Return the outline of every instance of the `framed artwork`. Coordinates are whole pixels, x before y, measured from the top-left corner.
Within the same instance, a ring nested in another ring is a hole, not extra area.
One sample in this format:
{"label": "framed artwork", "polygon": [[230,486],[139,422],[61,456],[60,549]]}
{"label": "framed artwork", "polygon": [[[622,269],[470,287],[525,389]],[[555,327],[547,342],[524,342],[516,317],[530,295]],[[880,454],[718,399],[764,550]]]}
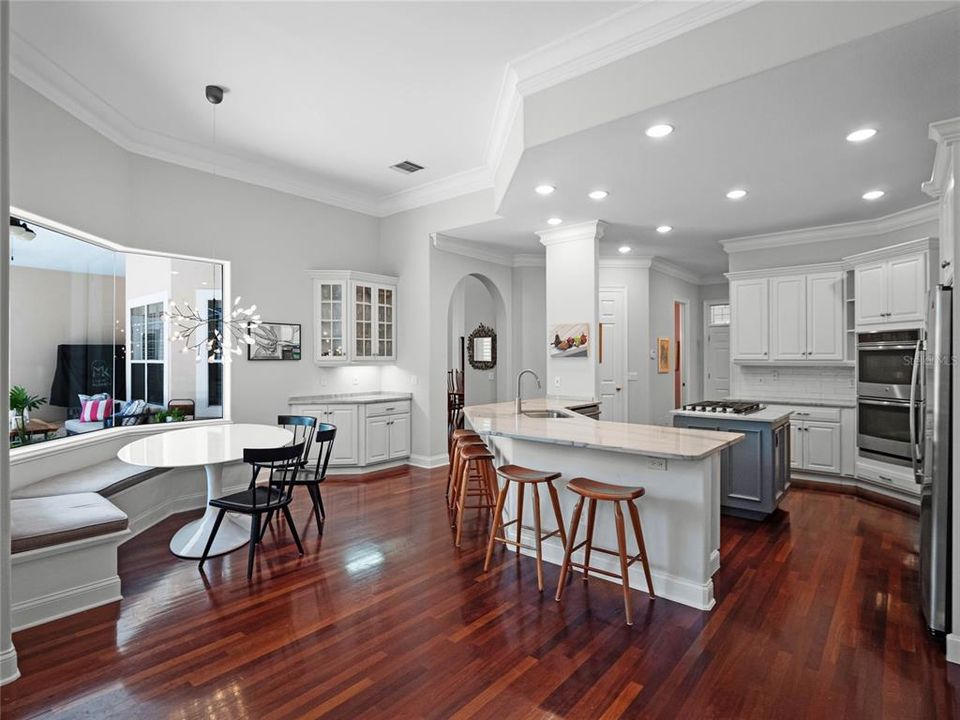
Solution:
{"label": "framed artwork", "polygon": [[297,361],[301,359],[301,324],[263,322],[251,332],[248,328],[248,334],[253,338],[254,342],[247,345],[247,360],[293,360]]}
{"label": "framed artwork", "polygon": [[589,344],[589,323],[574,323],[572,324],[558,324],[552,328],[548,344],[548,352],[551,357],[587,357]]}
{"label": "framed artwork", "polygon": [[670,349],[671,343],[670,338],[657,338],[657,370],[659,374],[670,373]]}

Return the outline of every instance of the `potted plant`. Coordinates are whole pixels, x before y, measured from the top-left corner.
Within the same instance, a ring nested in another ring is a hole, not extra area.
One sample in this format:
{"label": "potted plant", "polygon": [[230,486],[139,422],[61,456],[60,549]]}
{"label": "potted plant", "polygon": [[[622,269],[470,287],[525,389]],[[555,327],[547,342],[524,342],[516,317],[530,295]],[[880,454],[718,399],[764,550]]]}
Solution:
{"label": "potted plant", "polygon": [[185,413],[180,408],[175,408],[170,410],[161,410],[155,413],[152,418],[154,422],[162,423],[165,422],[179,422],[185,420]]}
{"label": "potted plant", "polygon": [[15,385],[10,388],[9,395],[9,403],[11,411],[14,415],[15,424],[15,428],[20,438],[21,442],[25,442],[26,432],[26,425],[29,419],[29,411],[38,409],[48,402],[46,398],[36,395],[30,395],[23,386]]}

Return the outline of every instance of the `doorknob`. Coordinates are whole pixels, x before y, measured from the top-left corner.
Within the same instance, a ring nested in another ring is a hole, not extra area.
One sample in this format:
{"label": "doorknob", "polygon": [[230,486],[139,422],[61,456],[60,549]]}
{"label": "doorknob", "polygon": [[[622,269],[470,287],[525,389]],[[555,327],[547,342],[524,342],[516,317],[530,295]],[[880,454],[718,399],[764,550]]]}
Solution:
{"label": "doorknob", "polygon": [[623,389],[622,388],[618,386],[617,388],[616,386],[616,391],[619,392]]}

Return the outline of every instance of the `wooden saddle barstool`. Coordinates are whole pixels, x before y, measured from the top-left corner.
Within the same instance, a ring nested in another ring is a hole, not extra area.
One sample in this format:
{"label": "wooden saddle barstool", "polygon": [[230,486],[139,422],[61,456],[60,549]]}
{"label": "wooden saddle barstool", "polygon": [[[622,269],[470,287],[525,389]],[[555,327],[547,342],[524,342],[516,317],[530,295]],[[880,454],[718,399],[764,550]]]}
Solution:
{"label": "wooden saddle barstool", "polygon": [[448,500],[448,505],[451,509],[454,505],[454,493],[459,475],[457,464],[459,462],[458,447],[463,440],[468,439],[482,442],[481,436],[472,430],[464,429],[456,429],[451,433],[448,451],[448,478],[445,492],[445,496]]}
{"label": "wooden saddle barstool", "polygon": [[[463,443],[459,450],[459,481],[457,485],[454,524],[456,529],[455,544],[459,549],[461,543],[465,510],[470,509],[493,509],[495,505],[494,498],[496,494],[496,476],[493,464],[494,456],[482,442],[478,443]],[[467,500],[471,497],[476,498],[476,504],[468,505]]]}
{"label": "wooden saddle barstool", "polygon": [[[555,600],[560,601],[571,566],[582,569],[585,582],[590,571],[621,579],[622,583],[627,626],[632,624],[632,617],[628,569],[634,562],[640,561],[643,568],[650,600],[656,598],[644,541],[639,513],[634,501],[645,494],[645,488],[637,486],[631,487],[610,484],[583,478],[575,478],[566,484],[569,490],[581,496],[575,507],[565,545],[565,552]],[[597,502],[608,501],[614,504],[618,551],[592,546]],[[619,557],[621,571],[619,575],[590,565],[591,550]],[[639,552],[633,556],[628,556],[621,503],[627,503]],[[583,542],[576,544],[576,536],[585,499],[589,502],[586,536]],[[572,562],[572,553],[585,546],[584,563]]]}
{"label": "wooden saddle barstool", "polygon": [[[462,449],[469,446],[481,446],[486,448],[486,443],[478,434],[471,431],[464,431],[454,441],[452,449],[452,456],[448,471],[448,489],[447,494],[448,508],[452,511],[456,510],[458,496],[460,488],[463,466]],[[478,466],[473,466],[468,481],[473,490],[485,488],[486,484],[480,476],[478,470]],[[494,503],[494,497],[490,497],[490,502]]]}
{"label": "wooden saddle barstool", "polygon": [[[525,528],[522,524],[525,487],[531,484],[534,522],[533,530],[534,534],[538,587],[539,591],[543,592],[542,540],[559,535],[562,545],[566,547],[566,537],[559,500],[553,481],[562,475],[558,472],[546,472],[513,465],[504,465],[497,469],[497,474],[504,478],[504,483],[498,494],[483,572],[488,572],[496,542],[516,547],[518,559],[522,546],[522,533]],[[539,486],[546,485],[553,508],[558,529],[546,533],[542,533]],[[517,483],[517,507],[516,518],[507,522],[503,522],[503,509],[511,483]],[[516,539],[512,540],[506,537],[505,528],[516,524]]]}

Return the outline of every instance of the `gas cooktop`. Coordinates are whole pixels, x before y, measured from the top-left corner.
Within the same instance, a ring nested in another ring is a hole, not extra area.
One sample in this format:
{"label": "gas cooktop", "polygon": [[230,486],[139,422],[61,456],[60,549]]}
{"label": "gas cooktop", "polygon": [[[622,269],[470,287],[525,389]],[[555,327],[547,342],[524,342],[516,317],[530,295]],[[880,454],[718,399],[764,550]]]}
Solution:
{"label": "gas cooktop", "polygon": [[725,400],[727,401],[703,401],[684,405],[682,409],[687,411],[722,414],[732,414],[743,415],[753,413],[765,408],[759,402],[751,401]]}

